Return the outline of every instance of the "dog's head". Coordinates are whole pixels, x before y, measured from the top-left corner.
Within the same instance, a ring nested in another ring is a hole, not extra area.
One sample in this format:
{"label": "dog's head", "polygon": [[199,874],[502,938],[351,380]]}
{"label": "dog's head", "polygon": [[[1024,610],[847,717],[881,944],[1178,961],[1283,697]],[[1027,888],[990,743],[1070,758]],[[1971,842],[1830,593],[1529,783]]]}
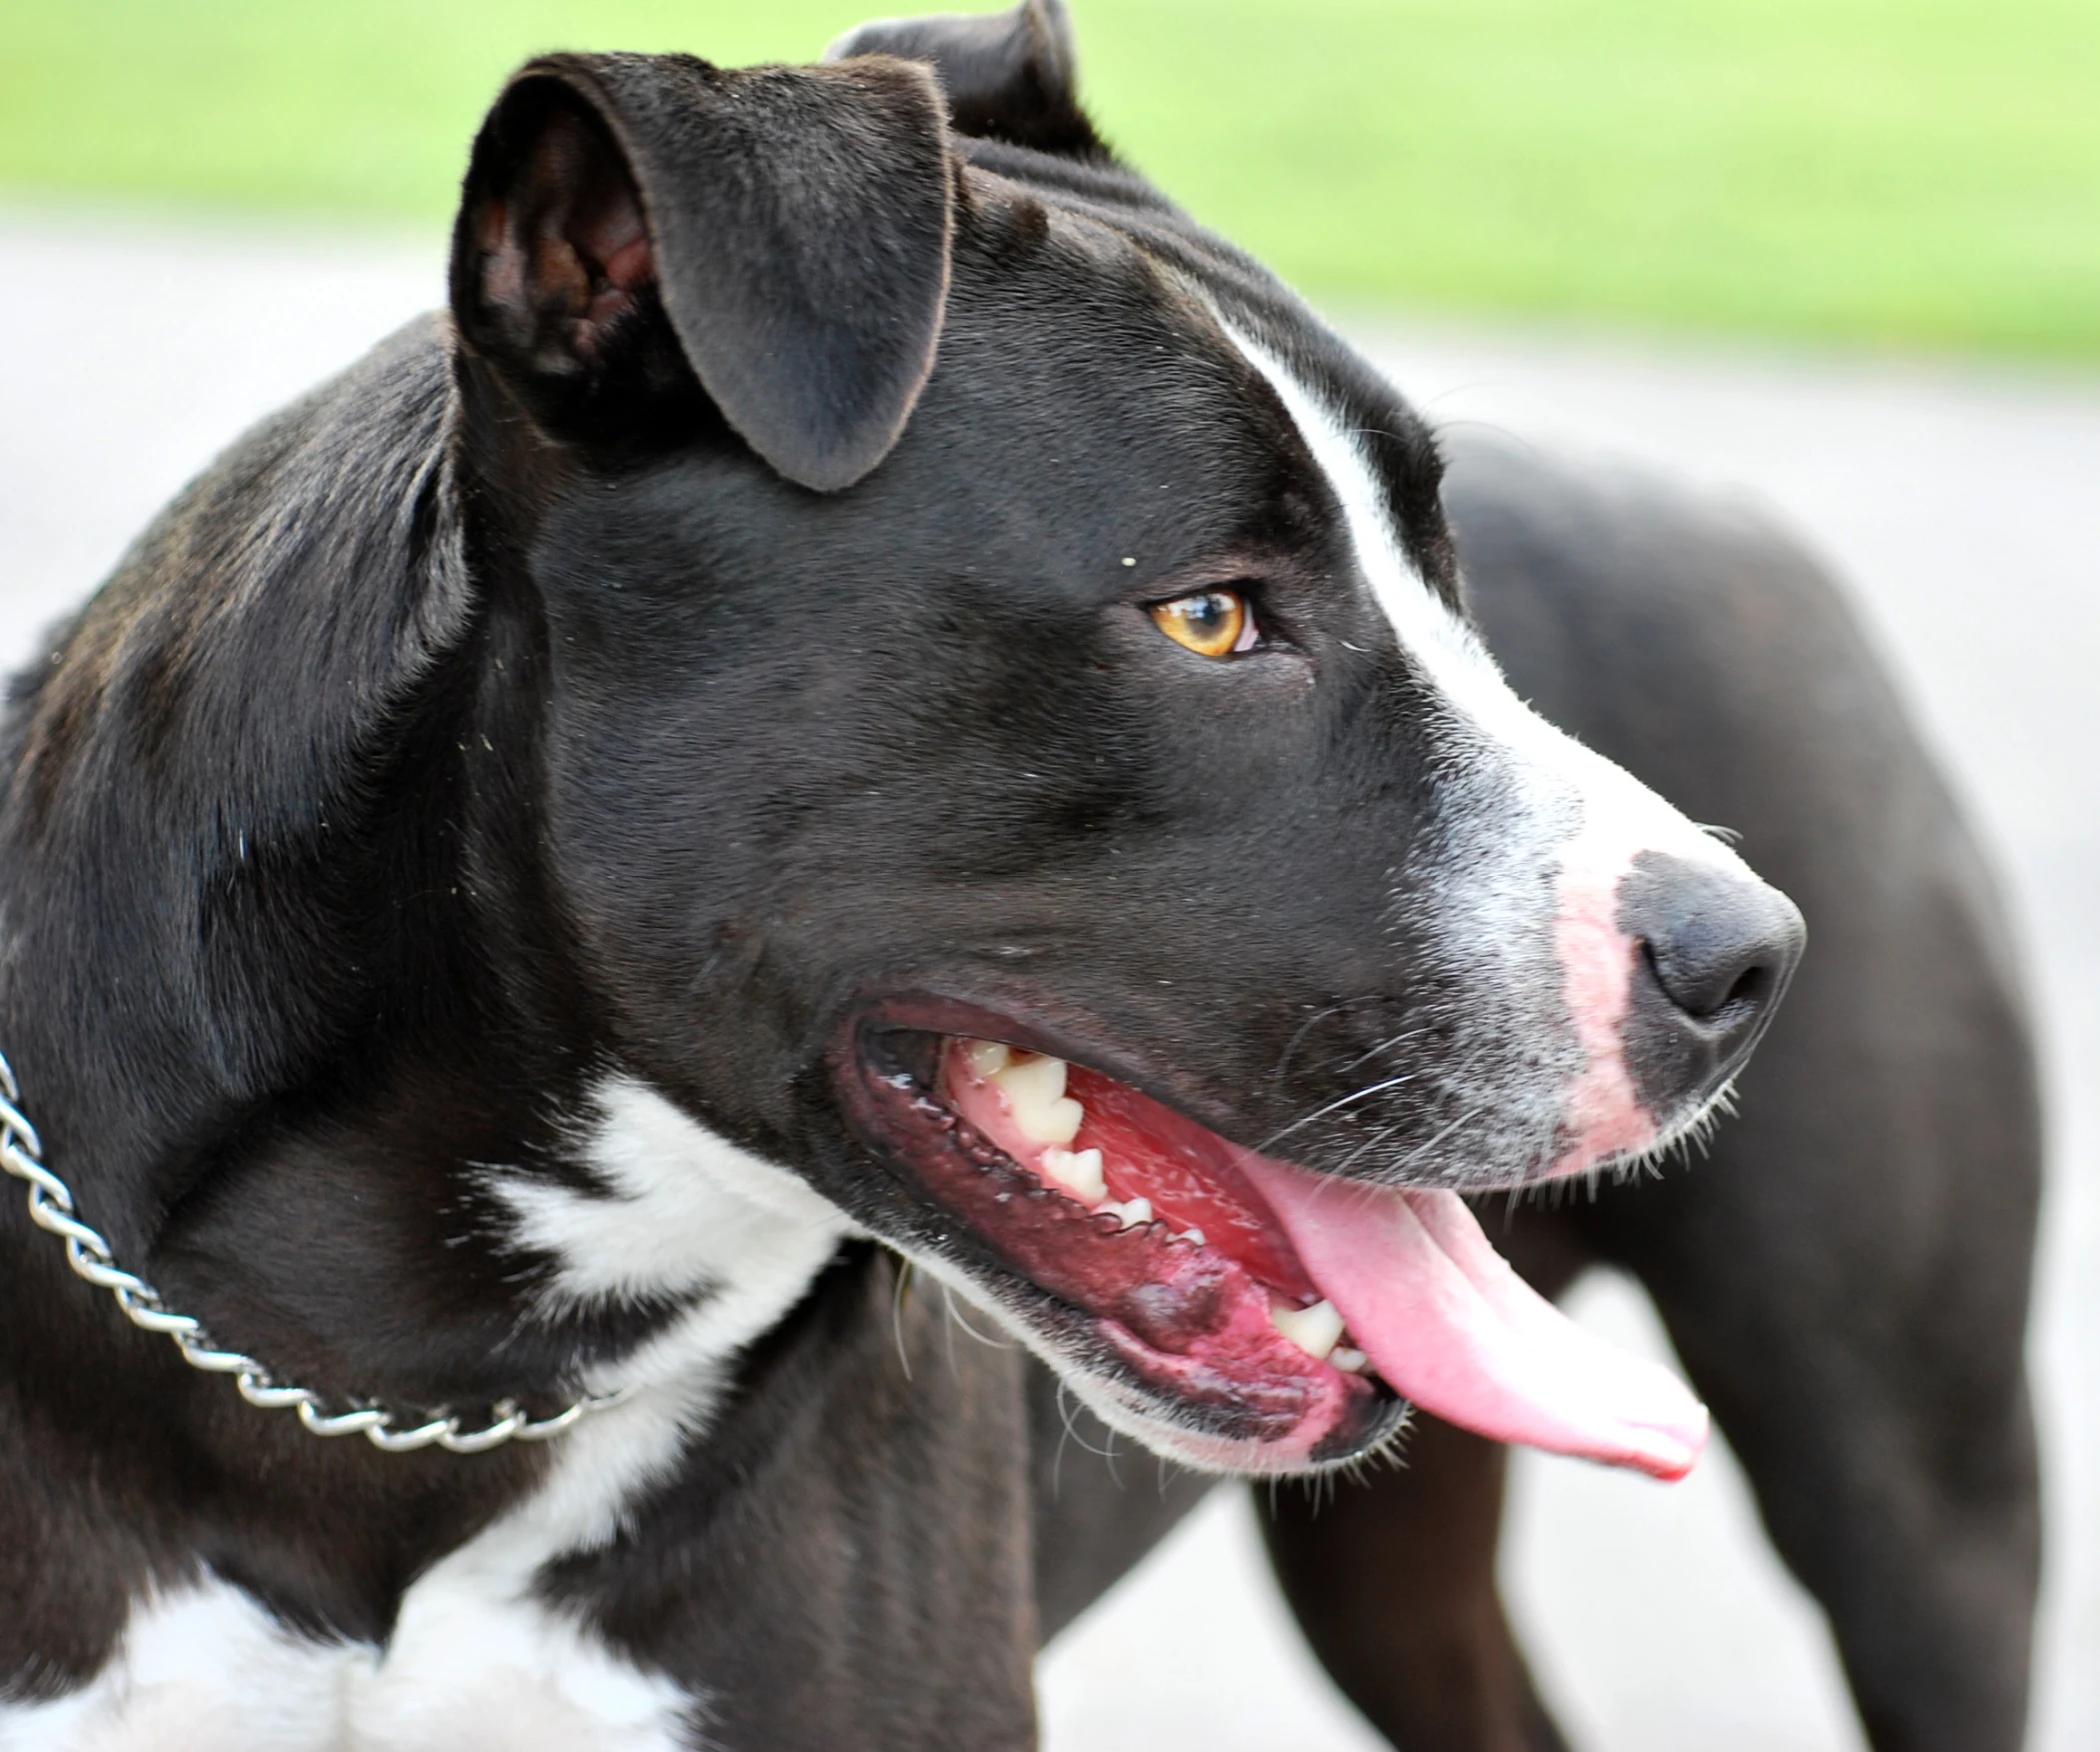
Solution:
{"label": "dog's head", "polygon": [[1107,1418],[1178,1458],[1248,1470],[1299,1467],[1357,1453],[1392,1427],[1401,1394],[1489,1432],[1681,1471],[1700,1433],[1688,1399],[1576,1345],[1492,1255],[1456,1195],[1634,1162],[1705,1115],[1763,1029],[1799,953],[1799,917],[1723,845],[1514,699],[1468,623],[1427,427],[1284,288],[1111,160],[1075,105],[1061,9],[1032,0],[1010,14],[867,26],[817,68],[723,71],[686,58],[560,57],[529,65],[503,94],[475,150],[453,258],[468,489],[496,620],[487,711],[529,725],[541,773],[531,851],[574,933],[607,1050],[701,1121],[800,1175],[869,1231],[996,1311]]}

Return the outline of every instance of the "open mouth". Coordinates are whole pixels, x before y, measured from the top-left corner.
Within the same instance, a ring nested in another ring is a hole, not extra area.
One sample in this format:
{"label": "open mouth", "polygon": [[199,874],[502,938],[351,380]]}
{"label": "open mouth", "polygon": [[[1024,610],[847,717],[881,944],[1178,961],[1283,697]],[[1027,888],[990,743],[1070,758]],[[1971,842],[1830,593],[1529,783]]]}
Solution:
{"label": "open mouth", "polygon": [[915,1191],[967,1231],[950,1256],[1026,1304],[1061,1362],[1076,1364],[1127,1417],[1180,1452],[1241,1470],[1297,1469],[1347,1458],[1381,1441],[1411,1402],[1478,1433],[1677,1477],[1691,1469],[1706,1436],[1706,1412],[1669,1372],[1592,1340],[1528,1287],[1495,1251],[1456,1194],[1323,1175],[1252,1152],[1100,1070],[993,1036],[1019,1028],[947,1033],[871,1022],[859,1029],[849,1109]]}

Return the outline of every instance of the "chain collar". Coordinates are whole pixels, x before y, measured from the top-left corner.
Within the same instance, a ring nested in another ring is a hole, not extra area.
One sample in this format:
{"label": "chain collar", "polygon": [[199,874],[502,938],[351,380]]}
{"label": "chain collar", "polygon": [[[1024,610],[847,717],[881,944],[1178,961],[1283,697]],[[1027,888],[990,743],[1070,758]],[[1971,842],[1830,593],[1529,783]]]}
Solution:
{"label": "chain collar", "polygon": [[358,1404],[330,1413],[315,1390],[278,1380],[260,1363],[247,1355],[217,1347],[196,1318],[170,1310],[159,1293],[137,1276],[118,1267],[107,1240],[78,1218],[72,1191],[45,1164],[37,1130],[20,1109],[17,1081],[4,1056],[0,1056],[0,1169],[28,1184],[27,1209],[36,1226],[62,1239],[70,1269],[89,1284],[109,1292],[133,1326],[172,1339],[187,1364],[206,1373],[231,1376],[243,1400],[263,1410],[293,1410],[306,1430],[322,1438],[358,1434],[385,1453],[406,1453],[434,1446],[455,1454],[478,1454],[512,1442],[540,1442],[567,1432],[588,1414],[621,1402],[624,1392],[582,1396],[554,1416],[535,1421],[511,1399],[496,1402],[492,1420],[475,1429],[449,1413],[405,1427],[381,1405]]}

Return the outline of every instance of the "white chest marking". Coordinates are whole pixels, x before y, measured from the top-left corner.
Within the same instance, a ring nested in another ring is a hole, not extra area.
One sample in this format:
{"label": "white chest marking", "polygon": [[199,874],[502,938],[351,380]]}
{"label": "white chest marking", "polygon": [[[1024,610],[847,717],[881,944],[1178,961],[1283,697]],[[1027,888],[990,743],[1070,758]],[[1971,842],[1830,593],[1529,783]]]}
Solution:
{"label": "white chest marking", "polygon": [[558,1260],[551,1301],[706,1292],[693,1308],[589,1387],[627,1386],[632,1396],[561,1437],[543,1486],[504,1518],[435,1565],[407,1591],[388,1647],[312,1643],[286,1635],[248,1596],[222,1582],[136,1602],[119,1654],[88,1687],[50,1704],[0,1705],[0,1752],[671,1752],[700,1743],[685,1726],[705,1699],[622,1659],[583,1626],[534,1598],[533,1580],[551,1560],[605,1543],[708,1423],[736,1353],[784,1317],[832,1255],[851,1224],[796,1178],[748,1156],[691,1121],[643,1084],[620,1077],[601,1087],[587,1153],[608,1197],[504,1175],[490,1184],[517,1219],[517,1240]]}

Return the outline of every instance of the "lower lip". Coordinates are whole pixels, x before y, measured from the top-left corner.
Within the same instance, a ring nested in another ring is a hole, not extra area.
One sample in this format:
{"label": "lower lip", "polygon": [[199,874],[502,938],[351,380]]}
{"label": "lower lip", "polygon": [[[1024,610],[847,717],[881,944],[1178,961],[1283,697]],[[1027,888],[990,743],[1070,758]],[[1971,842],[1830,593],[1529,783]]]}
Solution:
{"label": "lower lip", "polygon": [[1116,1216],[1100,1216],[1044,1183],[958,1116],[923,1076],[895,1067],[901,1058],[926,1056],[923,1034],[915,1052],[893,1053],[873,1029],[858,1042],[847,1102],[863,1133],[945,1216],[962,1221],[974,1245],[962,1262],[981,1278],[988,1262],[1000,1276],[1017,1277],[1064,1310],[1092,1325],[1099,1362],[1111,1359],[1179,1430],[1192,1422],[1215,1439],[1260,1451],[1255,1466],[1298,1466],[1362,1451],[1396,1423],[1404,1408],[1374,1379],[1337,1369],[1279,1336],[1269,1317],[1271,1290],[1218,1247],[1191,1245],[1161,1221],[1127,1229]]}

